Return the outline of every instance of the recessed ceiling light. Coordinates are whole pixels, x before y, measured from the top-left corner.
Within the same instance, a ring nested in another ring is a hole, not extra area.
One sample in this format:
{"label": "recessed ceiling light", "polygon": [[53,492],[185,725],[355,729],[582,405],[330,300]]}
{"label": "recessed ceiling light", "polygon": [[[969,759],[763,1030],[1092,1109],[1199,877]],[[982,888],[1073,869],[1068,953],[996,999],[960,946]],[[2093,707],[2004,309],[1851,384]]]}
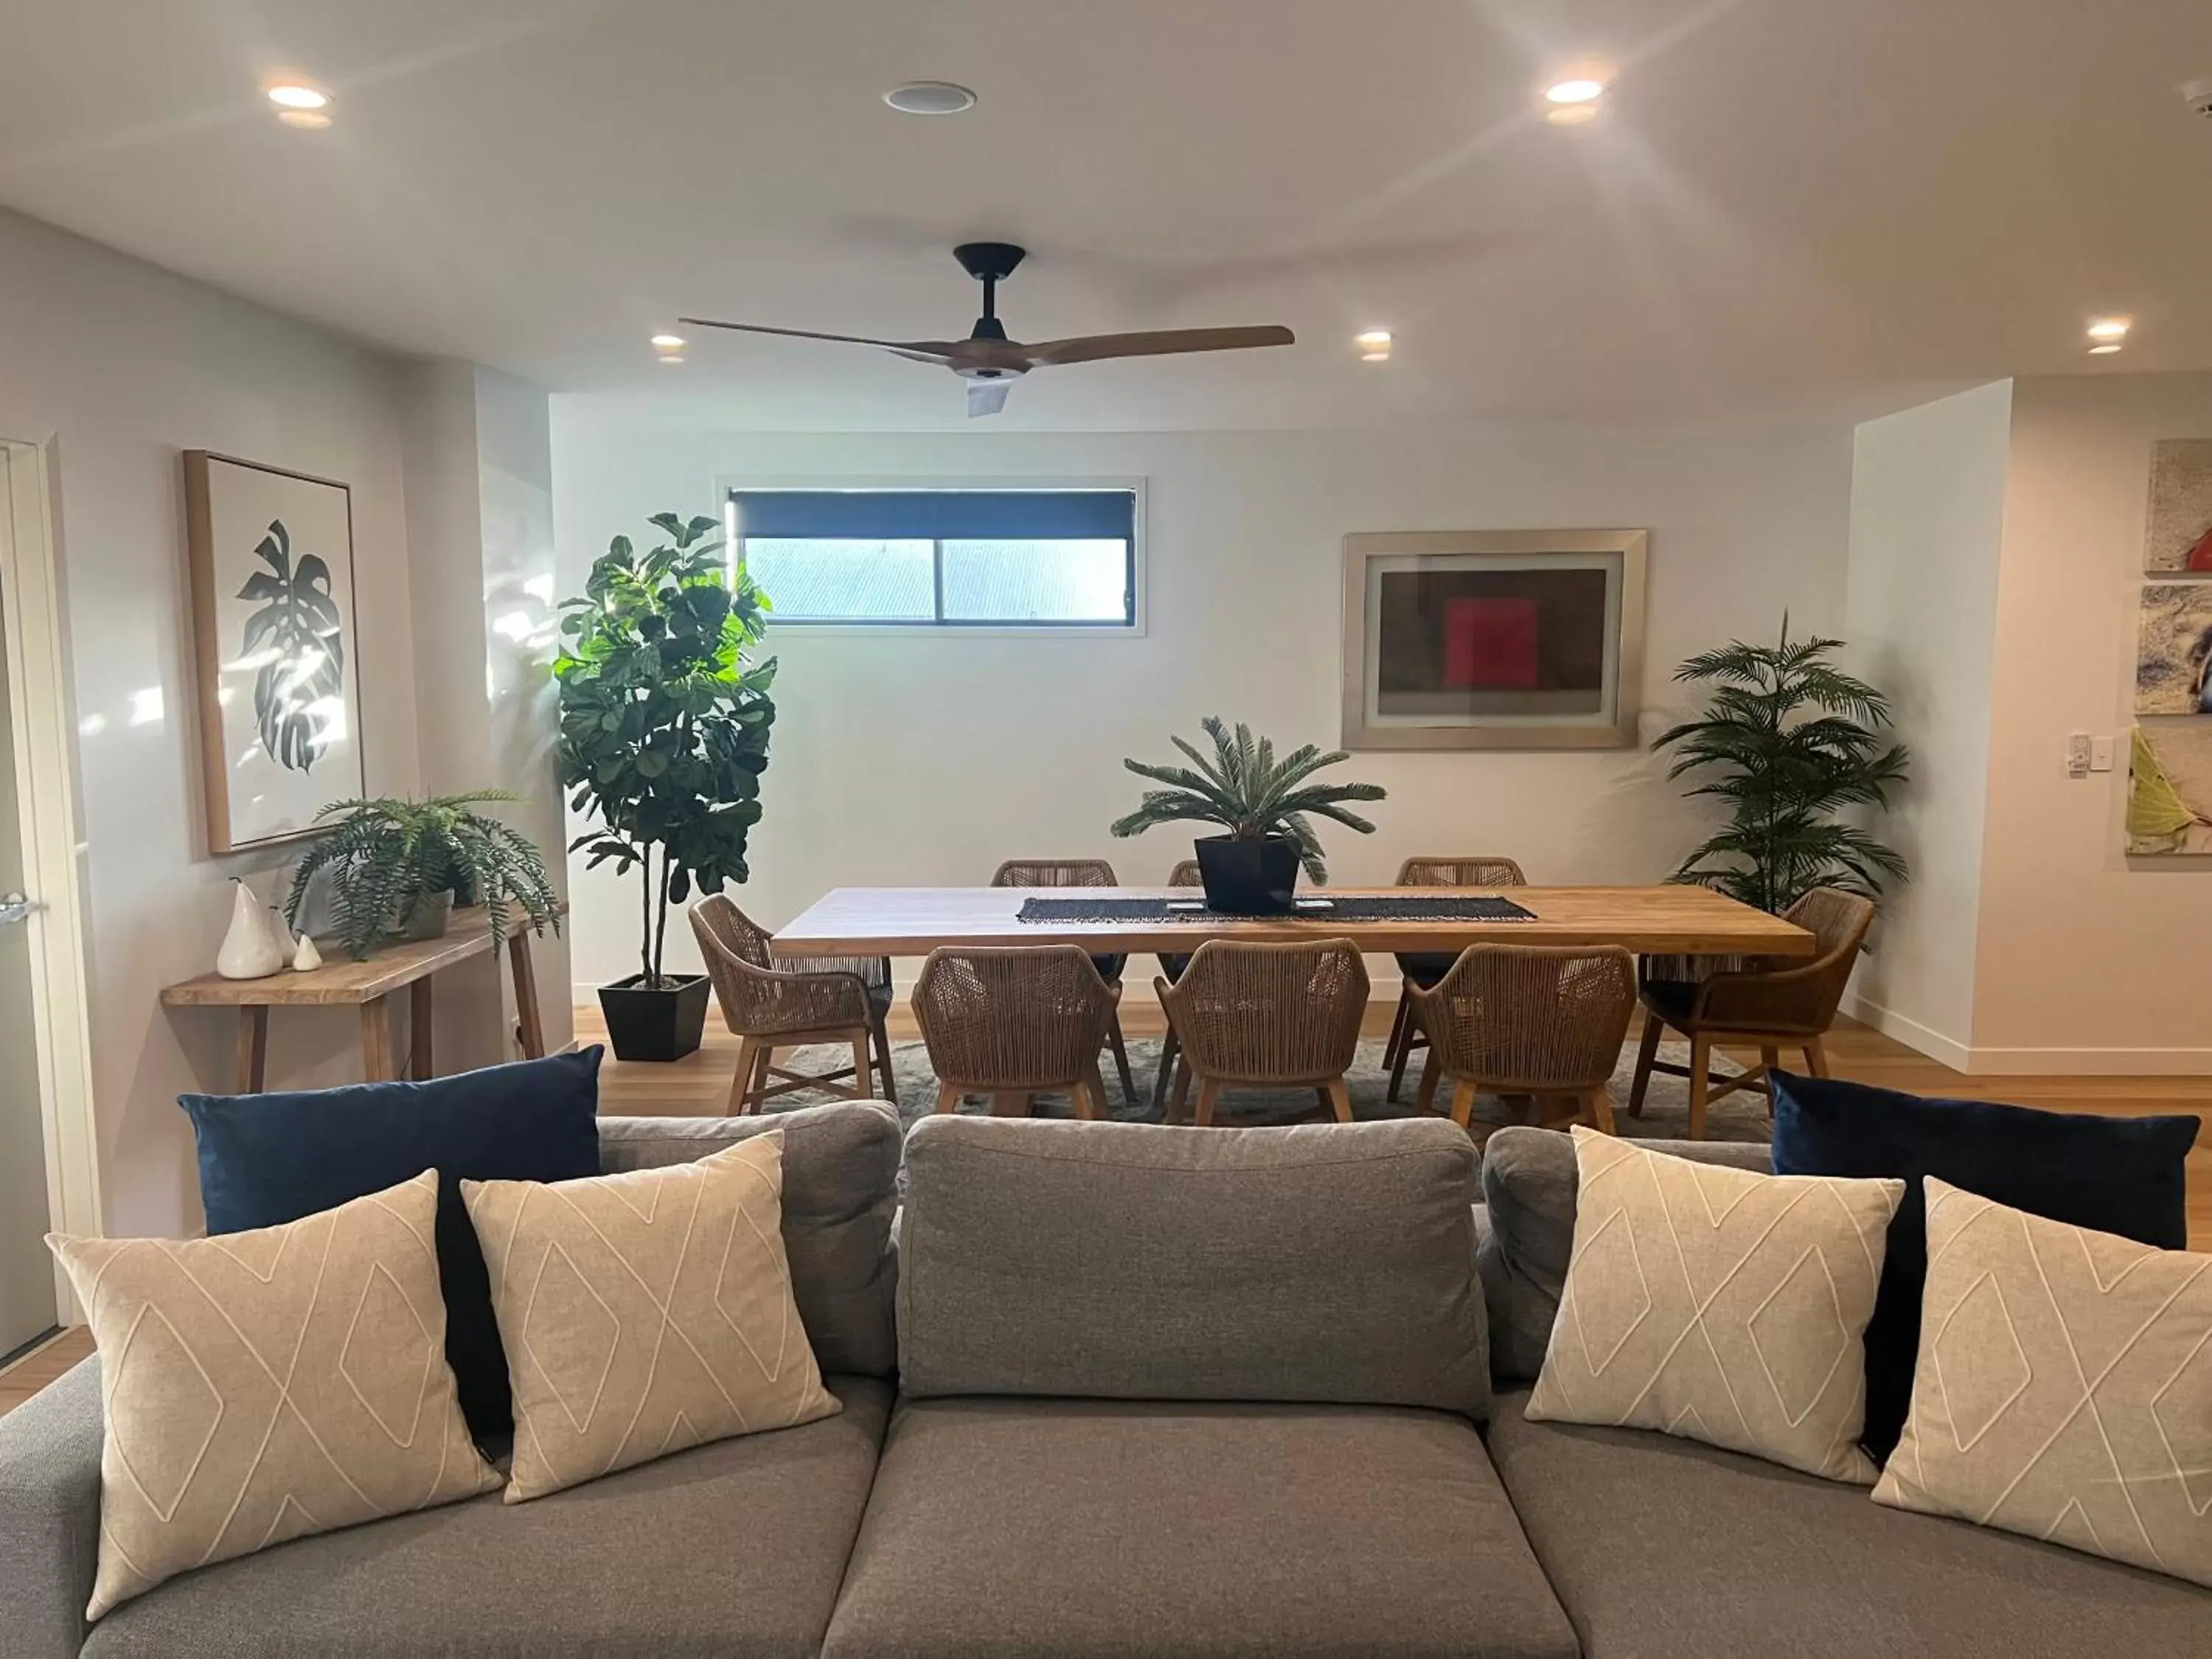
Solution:
{"label": "recessed ceiling light", "polygon": [[662,352],[680,351],[687,343],[684,337],[669,333],[658,333],[651,337],[650,343]]}
{"label": "recessed ceiling light", "polygon": [[1601,112],[1601,105],[1595,102],[1556,106],[1546,111],[1546,119],[1553,125],[1568,126],[1587,124],[1595,120]]}
{"label": "recessed ceiling light", "polygon": [[2118,353],[2123,349],[2120,343],[2114,342],[2093,345],[2088,349],[2088,355],[2109,355]]}
{"label": "recessed ceiling light", "polygon": [[658,361],[663,364],[674,365],[682,365],[685,361],[683,352],[663,352],[658,356]]}
{"label": "recessed ceiling light", "polygon": [[1362,362],[1375,362],[1389,361],[1393,354],[1387,349],[1371,350],[1360,354]]}
{"label": "recessed ceiling light", "polygon": [[332,118],[322,110],[283,109],[277,112],[277,119],[285,125],[301,130],[319,131],[329,128],[332,124]]}
{"label": "recessed ceiling light", "polygon": [[1593,102],[1602,96],[1606,89],[1603,81],[1586,76],[1577,76],[1563,80],[1550,86],[1544,94],[1547,100],[1557,105],[1580,105]]}
{"label": "recessed ceiling light", "polygon": [[939,81],[913,81],[894,88],[884,94],[884,103],[899,112],[921,115],[942,115],[963,112],[975,106],[978,99],[973,91],[954,83]]}
{"label": "recessed ceiling light", "polygon": [[2095,319],[2089,323],[2086,331],[2091,339],[2101,342],[2113,342],[2124,339],[2130,329],[2130,320],[2124,318],[2112,317]]}
{"label": "recessed ceiling light", "polygon": [[285,80],[272,83],[266,89],[266,95],[271,103],[288,109],[314,111],[325,108],[331,101],[330,94],[306,82]]}
{"label": "recessed ceiling light", "polygon": [[1393,343],[1393,336],[1389,331],[1379,329],[1364,331],[1354,337],[1354,343],[1368,351],[1389,351]]}

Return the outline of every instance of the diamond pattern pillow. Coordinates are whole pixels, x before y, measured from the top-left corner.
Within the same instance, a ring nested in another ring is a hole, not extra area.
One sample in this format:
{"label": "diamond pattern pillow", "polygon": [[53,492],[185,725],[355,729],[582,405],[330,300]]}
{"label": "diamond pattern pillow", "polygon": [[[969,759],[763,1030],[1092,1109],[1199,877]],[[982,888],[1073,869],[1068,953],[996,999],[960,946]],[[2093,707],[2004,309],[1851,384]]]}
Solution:
{"label": "diamond pattern pillow", "polygon": [[1525,1415],[1531,1419],[1650,1428],[1718,1445],[1832,1480],[1871,1484],[1876,1468],[1857,1445],[1864,1411],[1863,1335],[1875,1304],[1887,1225],[1904,1193],[1901,1181],[1771,1176],[1674,1158],[1577,1127],[1574,1131],[1579,1182],[1571,1257],[1544,1364]]}
{"label": "diamond pattern pillow", "polygon": [[2212,1255],[2162,1250],[2006,1206],[1927,1177],[1927,1271],[1914,1396],[1903,1436],[1873,1494],[1875,1502],[2010,1530],[2212,1586]]}
{"label": "diamond pattern pillow", "polygon": [[497,1487],[500,1477],[471,1445],[444,1353],[445,1319],[434,1239],[438,1176],[428,1170],[412,1181],[280,1226],[183,1242],[48,1237],[87,1313],[100,1358],[104,1423],[99,1559],[88,1620],[179,1573],[295,1538],[466,1498]]}
{"label": "diamond pattern pillow", "polygon": [[462,1194],[489,1268],[492,1300],[510,1370],[517,1431],[507,1503],[522,1502],[713,1440],[811,1422],[842,1409],[824,1387],[794,1301],[781,1226],[782,1132],[775,1130],[693,1163],[554,1183],[463,1181]]}

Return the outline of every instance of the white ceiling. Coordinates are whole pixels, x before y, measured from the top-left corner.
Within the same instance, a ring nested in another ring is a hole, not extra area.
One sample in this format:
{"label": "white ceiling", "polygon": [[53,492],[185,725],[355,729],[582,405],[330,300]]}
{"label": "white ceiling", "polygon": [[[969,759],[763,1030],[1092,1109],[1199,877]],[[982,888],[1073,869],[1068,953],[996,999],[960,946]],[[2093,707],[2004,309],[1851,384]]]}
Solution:
{"label": "white ceiling", "polygon": [[[563,389],[638,390],[714,418],[766,428],[964,426],[951,376],[855,347],[730,337],[697,338],[683,368],[655,365],[645,337],[681,311],[876,336],[964,334],[976,295],[946,250],[971,236],[1024,241],[1034,252],[1000,299],[1018,338],[1136,327],[1287,322],[1302,338],[1289,350],[1048,370],[1018,387],[1005,426],[1320,426],[1508,413],[1578,416],[1882,407],[1927,387],[2014,374],[2212,368],[2212,123],[2185,107],[2180,84],[2212,72],[2212,5],[2195,0],[46,0],[0,21],[0,204],[398,351],[475,356]],[[1534,94],[1562,61],[1594,52],[1621,66],[1602,119],[1575,130],[1546,125]],[[277,126],[258,90],[276,65],[306,69],[337,92],[337,125],[320,135]],[[957,118],[899,116],[879,94],[913,76],[959,80],[981,103]],[[2128,350],[2094,365],[2081,355],[2085,319],[2111,310],[2138,319]],[[1369,325],[1397,331],[1392,362],[1359,363],[1347,337]]]}

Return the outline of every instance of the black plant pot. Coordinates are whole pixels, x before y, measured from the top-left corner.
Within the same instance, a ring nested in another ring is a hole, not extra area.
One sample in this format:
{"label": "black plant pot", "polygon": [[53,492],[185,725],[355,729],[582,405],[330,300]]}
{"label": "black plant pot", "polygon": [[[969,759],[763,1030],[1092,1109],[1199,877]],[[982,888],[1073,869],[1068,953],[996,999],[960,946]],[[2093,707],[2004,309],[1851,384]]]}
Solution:
{"label": "black plant pot", "polygon": [[664,988],[645,988],[641,974],[601,987],[598,993],[614,1053],[622,1060],[672,1061],[696,1051],[700,1047],[712,983],[704,975],[677,981]]}
{"label": "black plant pot", "polygon": [[1262,838],[1241,840],[1228,836],[1205,837],[1194,842],[1207,908],[1226,914],[1259,915],[1291,914],[1294,909],[1293,893],[1300,864],[1296,842],[1288,836],[1269,836]]}

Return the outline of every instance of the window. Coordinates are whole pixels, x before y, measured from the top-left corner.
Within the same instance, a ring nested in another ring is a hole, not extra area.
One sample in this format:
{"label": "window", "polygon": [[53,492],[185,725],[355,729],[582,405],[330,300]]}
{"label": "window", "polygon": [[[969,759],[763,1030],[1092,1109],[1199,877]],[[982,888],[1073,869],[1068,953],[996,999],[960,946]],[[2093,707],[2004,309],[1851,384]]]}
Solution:
{"label": "window", "polygon": [[732,489],[728,497],[733,548],[747,571],[772,599],[775,623],[1131,629],[1136,625],[1136,492],[1121,489]]}

